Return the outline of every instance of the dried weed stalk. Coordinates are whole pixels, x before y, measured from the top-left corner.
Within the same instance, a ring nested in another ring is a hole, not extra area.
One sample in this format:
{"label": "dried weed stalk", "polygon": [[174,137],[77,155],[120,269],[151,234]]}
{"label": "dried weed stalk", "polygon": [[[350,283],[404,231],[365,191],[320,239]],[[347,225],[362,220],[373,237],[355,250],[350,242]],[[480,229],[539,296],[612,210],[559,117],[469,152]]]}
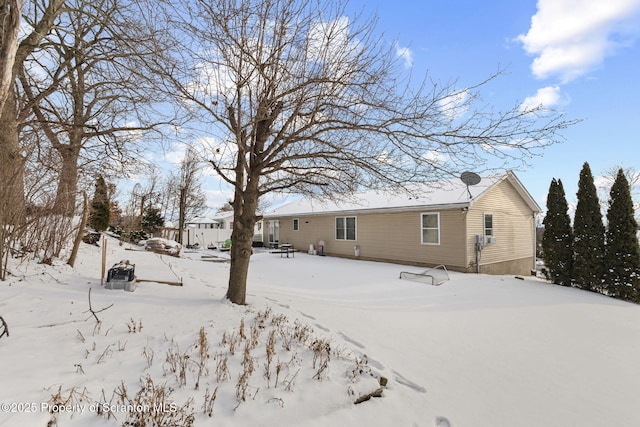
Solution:
{"label": "dried weed stalk", "polygon": [[310,348],[313,352],[313,361],[312,365],[314,369],[318,369],[313,378],[319,380],[326,378],[330,360],[331,352],[331,345],[329,340],[323,339],[316,339],[311,344]]}
{"label": "dried weed stalk", "polygon": [[147,346],[145,346],[142,354],[144,357],[147,363],[147,369],[151,368],[151,367],[153,363],[154,353],[153,349],[152,349]]}
{"label": "dried weed stalk", "polygon": [[149,375],[141,380],[141,387],[133,399],[127,403],[132,408],[144,408],[148,410],[136,410],[127,412],[127,417],[123,424],[125,426],[182,427],[192,427],[195,420],[193,408],[193,398],[189,398],[183,405],[179,405],[171,400],[170,396],[173,390],[167,387],[164,383],[156,385]]}
{"label": "dried weed stalk", "polygon": [[207,338],[206,332],[204,327],[201,327],[199,332],[198,339],[194,345],[194,346],[197,351],[198,359],[199,360],[195,361],[197,369],[197,377],[195,385],[195,390],[199,389],[200,378],[204,375],[208,375],[209,371],[207,366],[207,362],[210,357],[209,350],[210,352],[209,344]]}
{"label": "dried weed stalk", "polygon": [[240,322],[239,331],[239,335],[241,340],[246,340],[247,338],[245,332],[245,325],[244,318],[241,318]]}
{"label": "dried weed stalk", "polygon": [[205,392],[204,398],[203,409],[203,413],[209,416],[210,417],[212,417],[214,404],[217,397],[218,387],[216,387],[211,395],[210,393],[209,395],[209,389],[207,388]]}
{"label": "dried weed stalk", "polygon": [[228,360],[228,356],[223,353],[217,353],[214,358],[216,361],[216,379],[218,383],[230,380],[230,373],[229,369],[227,365]]}
{"label": "dried weed stalk", "polygon": [[[51,416],[51,420],[49,421],[49,425],[57,425],[57,421],[56,417],[58,412],[55,408],[80,405],[89,402],[89,391],[85,388],[79,390],[74,387],[63,392],[62,390],[62,386],[59,386],[56,392],[52,394],[47,403]],[[70,416],[73,417],[73,412]]]}
{"label": "dried weed stalk", "polygon": [[[243,354],[243,359],[241,363],[243,370],[240,375],[238,381],[236,385],[236,397],[238,401],[238,405],[242,402],[246,401],[247,396],[247,392],[250,386],[249,383],[249,379],[253,373],[255,369],[255,365],[254,360],[250,352],[250,346],[246,344]],[[256,391],[257,394],[257,388]]]}
{"label": "dried weed stalk", "polygon": [[181,353],[178,344],[174,342],[168,349],[163,367],[166,376],[167,371],[175,375],[177,381],[180,386],[186,386],[186,375],[190,359],[190,350],[188,349],[183,353]]}
{"label": "dried weed stalk", "polygon": [[126,324],[128,329],[128,333],[134,333],[141,332],[143,328],[143,325],[141,319],[139,319],[139,323],[138,321],[137,325],[133,318],[130,318],[130,321]]}
{"label": "dried weed stalk", "polygon": [[264,366],[264,376],[267,381],[267,387],[270,387],[271,375],[271,368],[273,361],[273,359],[276,354],[275,343],[276,339],[275,338],[276,332],[273,328],[269,334],[269,336],[265,347],[266,349],[266,362]]}

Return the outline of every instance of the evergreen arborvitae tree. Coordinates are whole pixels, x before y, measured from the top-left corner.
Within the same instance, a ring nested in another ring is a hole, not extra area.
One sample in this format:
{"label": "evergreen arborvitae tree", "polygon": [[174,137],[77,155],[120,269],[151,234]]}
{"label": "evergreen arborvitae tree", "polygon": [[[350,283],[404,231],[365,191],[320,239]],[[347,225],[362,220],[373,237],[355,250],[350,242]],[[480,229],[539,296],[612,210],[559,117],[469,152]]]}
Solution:
{"label": "evergreen arborvitae tree", "polygon": [[621,168],[611,189],[607,218],[608,226],[606,234],[605,259],[606,266],[605,281],[607,293],[614,297],[631,301],[640,302],[640,252],[637,234],[638,226],[634,216],[634,209],[628,181]]}
{"label": "evergreen arborvitae tree", "polygon": [[160,209],[154,207],[150,207],[145,211],[141,221],[141,225],[143,230],[151,234],[158,228],[164,226],[164,219],[160,212]]}
{"label": "evergreen arborvitae tree", "polygon": [[575,286],[586,290],[602,292],[603,288],[603,278],[605,270],[604,262],[605,242],[604,244],[605,233],[600,204],[598,198],[593,176],[588,163],[585,162],[580,173],[577,196],[577,204],[574,219],[573,231],[574,235],[573,247],[574,253],[573,276]]}
{"label": "evergreen arborvitae tree", "polygon": [[547,279],[552,281],[557,284],[567,286],[571,286],[572,272],[573,250],[572,245],[573,239],[568,210],[564,189],[561,181],[554,178],[551,182],[547,199],[547,212],[543,222],[544,228],[544,232],[542,242],[543,258],[545,262],[546,272]]}
{"label": "evergreen arborvitae tree", "polygon": [[103,177],[98,175],[95,186],[95,190],[91,205],[89,221],[89,226],[98,231],[103,231],[107,229],[109,225],[110,215],[110,202],[109,200],[107,186]]}

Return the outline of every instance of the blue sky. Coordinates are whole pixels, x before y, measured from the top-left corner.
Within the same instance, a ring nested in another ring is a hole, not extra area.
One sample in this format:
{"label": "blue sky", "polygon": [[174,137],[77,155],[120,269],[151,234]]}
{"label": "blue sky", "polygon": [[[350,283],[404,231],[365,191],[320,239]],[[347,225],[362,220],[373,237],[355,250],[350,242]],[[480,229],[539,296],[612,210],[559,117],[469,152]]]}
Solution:
{"label": "blue sky", "polygon": [[[546,149],[543,156],[531,159],[531,168],[514,171],[544,211],[547,192],[552,178],[561,178],[569,204],[574,204],[580,170],[584,162],[588,162],[599,186],[601,180],[597,177],[612,168],[620,166],[640,171],[640,150],[636,148],[640,135],[640,85],[638,81],[640,68],[640,0],[490,0],[482,2],[474,0],[351,0],[348,10],[378,15],[376,31],[384,33],[386,39],[397,41],[397,52],[402,55],[416,80],[420,80],[427,73],[436,81],[458,80],[459,87],[476,84],[501,68],[506,70],[506,75],[500,77],[482,90],[483,100],[502,109],[526,102],[543,105],[564,111],[569,119],[579,119],[583,121],[562,132],[565,142]],[[205,186],[212,211],[223,205],[231,193],[218,179],[208,175]],[[165,160],[177,164],[183,154],[182,150],[166,154]]]}
{"label": "blue sky", "polygon": [[351,7],[378,14],[378,30],[398,41],[398,45],[411,61],[414,75],[427,72],[437,80],[459,78],[461,86],[478,82],[501,67],[506,67],[508,74],[494,82],[482,93],[486,101],[498,106],[512,105],[529,100],[565,111],[568,117],[583,121],[562,132],[566,142],[547,148],[542,157],[534,158],[529,169],[515,172],[544,210],[550,181],[554,177],[562,179],[568,202],[574,203],[580,171],[584,162],[588,161],[595,177],[616,166],[630,167],[640,171],[640,151],[637,147],[640,137],[640,0],[542,0],[536,1],[491,0],[483,2],[471,0],[396,0],[351,2]]}

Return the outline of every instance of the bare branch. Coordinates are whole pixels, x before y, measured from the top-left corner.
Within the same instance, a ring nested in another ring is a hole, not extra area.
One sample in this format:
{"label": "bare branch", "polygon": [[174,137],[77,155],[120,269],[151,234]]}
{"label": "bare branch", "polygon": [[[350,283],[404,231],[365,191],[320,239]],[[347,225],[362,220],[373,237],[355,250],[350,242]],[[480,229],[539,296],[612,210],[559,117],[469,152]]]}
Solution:
{"label": "bare branch", "polygon": [[8,326],[6,322],[2,316],[0,316],[0,338],[1,338],[6,335],[8,338],[9,336],[9,331]]}
{"label": "bare branch", "polygon": [[95,319],[98,325],[102,321],[98,318],[97,313],[100,313],[110,308],[114,305],[113,303],[106,307],[96,311],[92,308],[91,299],[91,289],[93,288],[89,288],[88,295],[89,308],[88,312],[90,312]]}
{"label": "bare branch", "polygon": [[259,199],[270,193],[283,192],[324,195],[331,198],[365,187],[387,188],[439,181],[471,167],[478,172],[521,166],[549,145],[563,140],[558,132],[573,123],[560,112],[538,109],[524,109],[518,104],[504,110],[496,110],[482,101],[481,91],[501,75],[501,70],[474,85],[459,86],[457,81],[438,83],[425,76],[422,82],[412,82],[395,53],[393,42],[375,33],[375,17],[350,16],[345,3],[326,0],[276,0],[265,2],[254,0],[167,0],[160,2],[166,29],[176,40],[154,62],[154,71],[164,76],[167,93],[191,115],[193,136],[215,137],[216,146],[209,159],[214,169],[234,190],[234,224],[229,298],[242,305],[251,238],[247,231],[253,229]]}

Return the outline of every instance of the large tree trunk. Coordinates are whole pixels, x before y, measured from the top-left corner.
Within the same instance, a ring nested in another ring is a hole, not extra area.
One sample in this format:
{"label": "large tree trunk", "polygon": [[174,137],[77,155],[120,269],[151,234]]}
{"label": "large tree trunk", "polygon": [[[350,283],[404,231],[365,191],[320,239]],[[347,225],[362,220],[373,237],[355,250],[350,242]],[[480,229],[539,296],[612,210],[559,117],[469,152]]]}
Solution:
{"label": "large tree trunk", "polygon": [[0,280],[4,280],[6,275],[6,264],[11,246],[19,235],[21,227],[26,221],[24,190],[24,160],[20,153],[17,123],[15,112],[15,99],[11,90],[0,113]]}
{"label": "large tree trunk", "polygon": [[62,165],[59,176],[55,202],[53,210],[54,213],[69,217],[73,216],[75,212],[77,191],[78,173],[79,144],[73,145],[59,145],[56,148],[62,159]]}
{"label": "large tree trunk", "polygon": [[1,220],[3,224],[14,224],[17,222],[22,222],[21,218],[24,213],[25,202],[24,197],[24,159],[20,152],[18,125],[16,115],[16,103],[14,95],[12,91],[10,91],[0,114],[0,202],[3,206]]}
{"label": "large tree trunk", "polygon": [[0,13],[0,30],[2,35],[2,39],[0,43],[0,111],[3,108],[5,101],[12,90],[13,84],[13,76],[12,72],[18,47],[18,39],[22,6],[23,4],[22,0],[10,0],[2,2],[2,10]]}
{"label": "large tree trunk", "polygon": [[232,235],[232,246],[230,251],[231,261],[229,283],[227,298],[233,303],[242,305],[246,304],[246,286],[247,282],[250,258],[252,253],[253,236],[258,204],[258,178],[250,179],[244,191],[240,193],[236,190],[236,198],[233,202],[234,210],[234,219]]}
{"label": "large tree trunk", "polygon": [[227,297],[232,303],[243,305],[246,303],[246,285],[248,276],[249,264],[252,251],[253,231],[255,223],[255,210],[252,214],[247,214],[245,210],[244,214],[239,216],[234,213],[234,228],[232,234],[231,261],[229,283]]}

